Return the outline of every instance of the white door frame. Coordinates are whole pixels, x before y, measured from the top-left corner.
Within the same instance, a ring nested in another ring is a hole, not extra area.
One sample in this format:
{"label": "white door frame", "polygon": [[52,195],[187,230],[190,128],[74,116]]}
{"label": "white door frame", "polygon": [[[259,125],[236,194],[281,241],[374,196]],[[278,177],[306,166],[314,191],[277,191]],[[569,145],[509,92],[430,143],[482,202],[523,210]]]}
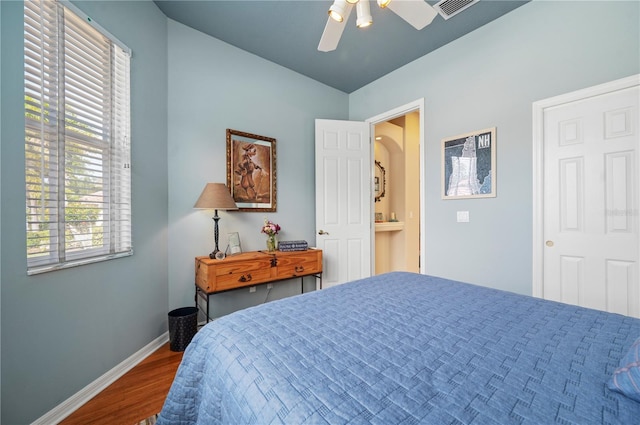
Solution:
{"label": "white door frame", "polygon": [[[420,177],[419,181],[420,203],[420,211],[419,215],[420,225],[420,274],[426,274],[425,266],[426,242],[426,227],[425,222],[426,212],[425,195],[424,190],[425,184],[424,180],[425,176],[424,121],[424,97],[398,107],[365,120],[370,126],[370,133],[372,138],[375,134],[374,129],[375,125],[407,114],[411,112],[418,111],[420,115],[419,124],[419,148],[420,158],[419,169]],[[371,249],[371,259],[372,275],[375,275],[375,250]],[[374,144],[371,142],[371,167],[373,176],[374,158]],[[371,223],[374,223],[374,218],[373,214],[375,210],[373,196],[371,196]],[[375,226],[372,224],[371,229],[371,240],[375,241]]]}
{"label": "white door frame", "polygon": [[631,76],[584,89],[546,99],[534,102],[533,109],[533,209],[532,286],[532,295],[543,299],[544,257],[544,183],[543,179],[544,173],[544,113],[545,109],[591,97],[640,85],[640,74]]}

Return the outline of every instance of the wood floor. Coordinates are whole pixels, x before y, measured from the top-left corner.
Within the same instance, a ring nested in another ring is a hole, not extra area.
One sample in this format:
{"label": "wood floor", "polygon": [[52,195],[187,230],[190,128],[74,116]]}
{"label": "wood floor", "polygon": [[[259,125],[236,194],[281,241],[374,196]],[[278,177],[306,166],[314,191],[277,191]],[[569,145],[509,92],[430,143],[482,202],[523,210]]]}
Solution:
{"label": "wood floor", "polygon": [[167,394],[183,355],[183,352],[171,352],[168,342],[163,346],[63,421],[62,425],[90,424],[133,425],[160,412]]}

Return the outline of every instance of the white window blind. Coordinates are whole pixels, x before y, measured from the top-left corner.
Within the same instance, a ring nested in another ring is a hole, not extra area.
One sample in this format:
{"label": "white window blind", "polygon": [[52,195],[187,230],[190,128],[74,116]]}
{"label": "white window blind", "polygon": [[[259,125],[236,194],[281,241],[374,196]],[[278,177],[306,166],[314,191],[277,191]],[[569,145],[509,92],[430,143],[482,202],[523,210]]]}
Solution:
{"label": "white window blind", "polygon": [[130,126],[130,51],[80,12],[56,1],[46,0],[24,1],[25,120],[27,273],[33,274],[132,254],[131,221]]}

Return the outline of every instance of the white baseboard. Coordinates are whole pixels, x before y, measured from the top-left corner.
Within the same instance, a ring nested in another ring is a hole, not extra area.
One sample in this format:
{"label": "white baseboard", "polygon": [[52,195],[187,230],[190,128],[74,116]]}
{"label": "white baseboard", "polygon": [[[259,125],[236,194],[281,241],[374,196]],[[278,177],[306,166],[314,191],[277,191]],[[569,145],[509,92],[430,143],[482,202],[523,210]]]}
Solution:
{"label": "white baseboard", "polygon": [[166,332],[157,338],[94,381],[53,409],[32,423],[32,425],[50,425],[59,423],[115,381],[169,341],[169,334]]}

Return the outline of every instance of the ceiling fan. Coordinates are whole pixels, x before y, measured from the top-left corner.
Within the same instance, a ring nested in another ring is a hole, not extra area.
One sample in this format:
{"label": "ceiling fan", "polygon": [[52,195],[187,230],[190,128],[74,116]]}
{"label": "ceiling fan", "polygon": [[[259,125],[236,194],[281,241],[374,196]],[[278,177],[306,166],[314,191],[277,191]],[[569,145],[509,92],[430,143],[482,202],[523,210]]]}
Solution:
{"label": "ceiling fan", "polygon": [[[419,30],[429,25],[438,13],[447,19],[480,0],[441,0],[434,6],[429,5],[425,0],[376,0],[379,8],[388,8],[414,27]],[[356,25],[360,28],[370,26],[373,22],[370,10],[370,0],[335,0],[328,12],[329,16],[318,47],[318,51],[328,52],[336,49],[345,27],[345,23],[348,19],[355,4],[357,16]]]}

